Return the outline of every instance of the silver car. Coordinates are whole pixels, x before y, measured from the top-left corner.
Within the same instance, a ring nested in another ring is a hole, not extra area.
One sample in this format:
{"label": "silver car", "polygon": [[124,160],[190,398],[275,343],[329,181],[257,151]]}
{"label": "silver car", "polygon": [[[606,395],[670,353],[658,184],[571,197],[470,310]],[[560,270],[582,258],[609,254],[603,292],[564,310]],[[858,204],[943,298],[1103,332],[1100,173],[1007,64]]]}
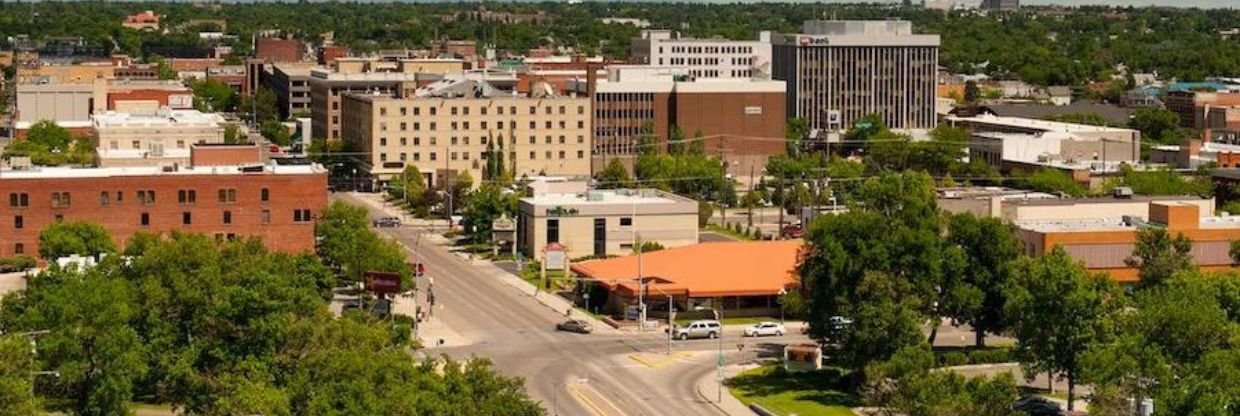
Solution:
{"label": "silver car", "polygon": [[710,320],[701,320],[692,322],[688,325],[684,326],[678,326],[672,329],[672,336],[677,339],[684,340],[692,338],[717,338],[722,332],[722,326],[718,321]]}

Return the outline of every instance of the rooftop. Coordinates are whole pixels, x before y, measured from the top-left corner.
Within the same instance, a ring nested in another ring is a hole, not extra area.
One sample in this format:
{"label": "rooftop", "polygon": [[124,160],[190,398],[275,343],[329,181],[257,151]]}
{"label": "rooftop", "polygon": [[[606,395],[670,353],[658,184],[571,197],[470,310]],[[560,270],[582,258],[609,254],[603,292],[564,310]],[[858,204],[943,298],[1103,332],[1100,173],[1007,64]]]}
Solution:
{"label": "rooftop", "polygon": [[318,165],[255,165],[251,166],[226,166],[194,167],[184,166],[168,170],[160,166],[87,168],[67,167],[36,167],[29,169],[16,169],[6,168],[0,169],[0,180],[11,179],[49,179],[162,176],[240,175],[270,174],[279,175],[299,175],[325,173],[325,169]]}
{"label": "rooftop", "polygon": [[982,114],[972,117],[962,117],[955,115],[947,116],[948,120],[957,121],[968,121],[1023,128],[1037,129],[1049,132],[1081,133],[1100,132],[1135,132],[1135,130],[1101,126],[1069,123],[1050,121],[1032,118],[999,116],[990,114]]}
{"label": "rooftop", "polygon": [[[795,284],[795,270],[802,241],[798,240],[706,243],[651,252],[641,255],[643,277],[649,294],[687,295],[691,297],[730,296],[771,296]],[[633,278],[638,265],[638,256],[631,256],[589,261],[571,265],[573,271],[599,281],[610,288],[633,293],[637,293],[637,283]]]}
{"label": "rooftop", "polygon": [[155,114],[139,114],[110,111],[102,114],[96,114],[92,116],[95,128],[158,127],[203,127],[218,126],[225,121],[223,117],[217,113],[203,113],[196,110],[179,110],[161,109]]}
{"label": "rooftop", "polygon": [[[1144,219],[1105,218],[1097,219],[1045,220],[1036,220],[1016,221],[1015,225],[1019,228],[1032,231],[1045,233],[1050,232],[1088,232],[1111,231],[1135,231],[1147,227],[1162,227],[1166,225],[1150,222]],[[1198,224],[1201,229],[1240,229],[1240,216],[1213,216],[1209,217],[1201,217]]]}
{"label": "rooftop", "polygon": [[543,193],[536,196],[521,198],[523,202],[535,205],[556,205],[561,206],[570,205],[636,205],[681,203],[689,200],[678,195],[653,189],[618,189],[614,190],[590,190],[585,193]]}

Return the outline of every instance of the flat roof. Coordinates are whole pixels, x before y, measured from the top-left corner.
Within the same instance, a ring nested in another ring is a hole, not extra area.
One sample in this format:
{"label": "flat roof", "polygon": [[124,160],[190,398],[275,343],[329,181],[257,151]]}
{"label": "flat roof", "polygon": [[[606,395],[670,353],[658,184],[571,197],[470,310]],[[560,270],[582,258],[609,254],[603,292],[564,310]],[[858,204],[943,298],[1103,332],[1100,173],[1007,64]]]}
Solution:
{"label": "flat roof", "polygon": [[[586,194],[576,193],[546,193],[531,197],[523,197],[521,201],[535,205],[635,205],[668,204],[685,202],[690,200],[675,194],[651,189],[634,190],[628,189],[618,190],[589,190]],[[589,197],[594,195],[594,199]]]}
{"label": "flat roof", "polygon": [[[110,149],[102,147],[96,147],[96,153],[100,159],[133,159],[150,157],[151,151],[146,149]],[[173,149],[165,149],[162,156],[156,156],[152,158],[156,160],[162,158],[189,158],[191,155],[191,149],[181,149],[171,148]]]}
{"label": "flat roof", "polygon": [[[1124,218],[1100,218],[1098,219],[1044,220],[1017,221],[1014,223],[1018,228],[1042,233],[1053,232],[1061,233],[1078,232],[1131,231],[1136,231],[1145,227],[1164,227],[1164,225],[1150,222],[1145,218],[1139,223],[1125,223]],[[1198,224],[1201,229],[1240,229],[1240,216],[1213,216],[1209,217],[1201,217]]]}
{"label": "flat roof", "polygon": [[110,111],[100,114],[93,115],[93,125],[98,128],[150,127],[193,127],[216,126],[225,121],[219,113],[205,113],[195,110],[161,110],[153,114],[139,114]]}
{"label": "flat roof", "polygon": [[[772,296],[796,284],[796,267],[800,250],[804,243],[800,240],[784,240],[778,241],[705,243],[650,252],[641,256],[643,276],[649,294],[653,296],[664,293],[693,297],[734,296]],[[583,262],[570,266],[574,272],[599,281],[610,289],[636,294],[638,286],[635,277],[639,259],[636,255]]]}
{"label": "flat roof", "polygon": [[269,174],[282,175],[301,175],[321,173],[326,173],[325,169],[318,165],[253,165],[262,167],[262,172],[243,172],[242,168],[247,166],[215,166],[195,167],[183,166],[174,171],[164,171],[162,167],[156,166],[128,167],[101,167],[83,168],[59,166],[55,167],[38,166],[28,170],[14,170],[7,167],[0,170],[0,180],[13,179],[50,179],[73,178],[94,178],[148,176],[174,176],[219,175]]}
{"label": "flat roof", "polygon": [[972,117],[962,117],[954,115],[950,115],[946,118],[951,121],[977,122],[1005,126],[1036,129],[1069,133],[1104,132],[1126,132],[1135,133],[1135,130],[1119,128],[1059,122],[1028,118],[998,116],[987,114],[982,114]]}

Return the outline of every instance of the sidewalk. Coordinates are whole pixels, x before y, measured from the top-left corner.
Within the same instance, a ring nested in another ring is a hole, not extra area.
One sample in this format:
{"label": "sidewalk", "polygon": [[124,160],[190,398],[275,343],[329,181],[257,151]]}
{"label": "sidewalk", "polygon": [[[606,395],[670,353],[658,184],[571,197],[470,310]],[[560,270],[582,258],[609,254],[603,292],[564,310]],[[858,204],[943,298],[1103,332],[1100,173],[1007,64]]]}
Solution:
{"label": "sidewalk", "polygon": [[[551,293],[538,290],[535,286],[487,261],[474,258],[465,253],[455,252],[453,254],[463,261],[520,292],[533,298],[546,307],[559,314],[563,314],[567,311],[574,310],[574,306],[571,302]],[[352,193],[352,195],[372,206],[392,216],[400,216],[404,215],[400,210],[382,201],[381,197],[374,194]],[[616,334],[621,332],[588,314],[577,312],[572,314],[572,318],[585,320],[593,326],[596,333]],[[428,241],[436,245],[445,246],[450,242],[437,233],[429,232],[424,235]],[[438,223],[446,225],[440,220],[412,219],[408,224],[416,227],[421,226],[433,227]]]}
{"label": "sidewalk", "polygon": [[[722,413],[732,416],[752,416],[756,414],[734,396],[733,396],[726,386],[723,386],[722,402],[718,402],[720,385],[717,371],[710,371],[696,381],[696,392],[702,400],[711,404]],[[756,363],[746,365],[733,365],[724,367],[724,379],[733,377],[743,372],[757,367]]]}

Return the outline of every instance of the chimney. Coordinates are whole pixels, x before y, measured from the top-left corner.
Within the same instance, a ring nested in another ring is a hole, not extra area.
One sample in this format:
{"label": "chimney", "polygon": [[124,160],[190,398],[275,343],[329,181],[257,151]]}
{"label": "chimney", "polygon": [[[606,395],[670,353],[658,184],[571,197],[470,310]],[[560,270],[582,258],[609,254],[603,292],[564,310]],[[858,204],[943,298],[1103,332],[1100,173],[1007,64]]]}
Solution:
{"label": "chimney", "polygon": [[597,83],[597,72],[599,68],[599,65],[593,64],[586,64],[586,70],[587,92],[586,90],[587,97],[594,97],[595,92]]}

